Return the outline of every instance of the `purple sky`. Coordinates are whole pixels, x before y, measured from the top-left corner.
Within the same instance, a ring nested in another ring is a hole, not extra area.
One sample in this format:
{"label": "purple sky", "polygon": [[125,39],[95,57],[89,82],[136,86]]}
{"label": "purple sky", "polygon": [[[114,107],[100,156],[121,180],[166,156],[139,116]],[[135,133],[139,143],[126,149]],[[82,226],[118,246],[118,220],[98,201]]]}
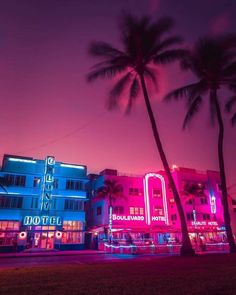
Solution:
{"label": "purple sky", "polygon": [[[86,164],[90,172],[97,172],[105,168],[116,168],[120,171],[140,174],[162,168],[156,149],[142,97],[138,101],[130,116],[124,116],[121,111],[108,112],[104,107],[111,82],[98,81],[89,85],[85,82],[85,75],[96,61],[87,56],[87,48],[90,40],[105,40],[119,47],[119,36],[117,28],[117,21],[122,8],[138,15],[150,13],[153,18],[170,14],[176,21],[175,32],[182,35],[188,45],[199,36],[208,33],[219,33],[236,31],[236,0],[148,0],[143,1],[137,0],[62,0],[2,0],[0,4],[0,86],[1,98],[0,133],[1,139],[0,154],[8,153],[43,158],[47,155],[54,155],[58,161]],[[165,104],[160,100],[166,92],[191,80],[189,75],[181,73],[176,65],[159,70],[160,78],[160,93],[151,93],[152,102],[162,139],[170,164],[200,169],[218,169],[216,144],[217,140],[217,129],[210,127],[207,104],[184,133],[181,129],[185,108],[184,103]],[[235,155],[236,137],[236,129],[231,128],[226,117],[226,133],[225,156],[229,186],[236,182],[236,159]]]}

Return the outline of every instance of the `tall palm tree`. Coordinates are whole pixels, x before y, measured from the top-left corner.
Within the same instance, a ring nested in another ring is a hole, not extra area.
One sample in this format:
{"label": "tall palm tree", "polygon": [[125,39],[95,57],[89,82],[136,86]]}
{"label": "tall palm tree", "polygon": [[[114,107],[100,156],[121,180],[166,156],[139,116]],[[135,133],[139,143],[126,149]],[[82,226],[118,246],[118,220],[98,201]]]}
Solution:
{"label": "tall palm tree", "polygon": [[[229,211],[225,169],[223,150],[224,132],[224,124],[222,114],[222,106],[224,102],[227,109],[229,109],[235,99],[234,97],[227,100],[226,102],[220,101],[219,90],[226,87],[230,90],[236,90],[236,35],[224,35],[226,36],[211,37],[207,37],[200,39],[185,57],[182,63],[183,70],[190,70],[196,77],[198,81],[170,92],[165,98],[167,100],[174,99],[172,98],[178,99],[183,97],[187,98],[188,109],[183,124],[184,129],[199,110],[203,103],[203,98],[208,98],[210,107],[211,116],[212,120],[216,119],[218,124],[218,156],[222,193],[222,200],[226,232],[231,252],[236,252],[236,248],[230,223],[230,216]],[[236,114],[231,118],[233,123],[236,119]]]}
{"label": "tall palm tree", "polygon": [[107,106],[111,109],[118,105],[121,97],[124,92],[128,92],[127,107],[126,112],[130,111],[141,89],[150,121],[156,145],[171,187],[173,192],[181,223],[182,231],[182,240],[181,255],[195,255],[189,238],[186,221],[178,192],[170,170],[162,144],[151,105],[146,85],[147,80],[157,86],[156,74],[155,71],[157,65],[163,65],[180,59],[186,51],[182,49],[171,47],[182,42],[182,38],[176,36],[168,35],[169,31],[173,28],[173,20],[167,17],[162,18],[152,23],[149,17],[143,17],[139,19],[133,16],[125,14],[122,18],[120,25],[122,49],[117,49],[105,42],[92,42],[89,48],[89,54],[101,60],[92,69],[87,78],[89,82],[99,78],[106,78],[110,79],[115,77],[119,79],[111,90]]}
{"label": "tall palm tree", "polygon": [[108,201],[109,217],[109,224],[108,235],[111,241],[112,235],[112,217],[113,205],[116,200],[120,198],[124,198],[123,193],[123,188],[116,180],[112,179],[108,179],[104,181],[104,186],[100,187],[97,191],[97,197],[101,198],[105,198],[104,199],[108,197]]}

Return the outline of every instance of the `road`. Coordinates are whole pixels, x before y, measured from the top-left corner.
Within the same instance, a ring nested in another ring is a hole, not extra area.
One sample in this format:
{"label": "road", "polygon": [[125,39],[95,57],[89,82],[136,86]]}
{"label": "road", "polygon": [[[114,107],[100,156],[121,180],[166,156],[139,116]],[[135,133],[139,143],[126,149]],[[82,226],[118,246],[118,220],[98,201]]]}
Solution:
{"label": "road", "polygon": [[136,260],[140,261],[145,260],[158,259],[162,257],[166,257],[168,255],[141,255],[119,254],[89,254],[85,255],[75,255],[45,256],[41,256],[37,257],[37,256],[6,258],[0,258],[0,268],[10,268],[31,267],[47,265],[70,264],[86,264],[113,263]]}

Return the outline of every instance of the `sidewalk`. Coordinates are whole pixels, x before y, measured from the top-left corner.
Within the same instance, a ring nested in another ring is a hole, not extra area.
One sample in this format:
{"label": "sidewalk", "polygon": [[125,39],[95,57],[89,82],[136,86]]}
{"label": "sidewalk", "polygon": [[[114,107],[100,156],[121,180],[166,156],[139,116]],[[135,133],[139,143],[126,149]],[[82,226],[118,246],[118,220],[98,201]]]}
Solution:
{"label": "sidewalk", "polygon": [[17,253],[0,253],[0,259],[5,258],[13,258],[32,257],[38,257],[57,256],[62,256],[83,255],[90,255],[105,254],[105,252],[104,251],[92,250],[84,250],[64,251],[53,250],[49,251],[42,251],[39,250],[35,251],[25,251]]}

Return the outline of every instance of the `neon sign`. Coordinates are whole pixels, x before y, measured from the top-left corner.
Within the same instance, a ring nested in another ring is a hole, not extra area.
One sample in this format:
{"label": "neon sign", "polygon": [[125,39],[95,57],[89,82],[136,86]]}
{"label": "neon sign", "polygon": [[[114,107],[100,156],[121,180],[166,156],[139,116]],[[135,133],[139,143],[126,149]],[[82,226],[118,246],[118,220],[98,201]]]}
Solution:
{"label": "neon sign", "polygon": [[192,225],[204,226],[208,225],[206,226],[218,226],[218,223],[215,221],[207,221],[209,222],[203,221],[192,221]]}
{"label": "neon sign", "polygon": [[210,196],[210,203],[211,209],[211,213],[215,214],[216,212],[216,199],[214,195],[212,196]]}
{"label": "neon sign", "polygon": [[119,215],[113,214],[112,216],[112,220],[116,220],[129,221],[144,221],[144,216],[143,216],[133,215],[135,216],[130,215],[126,216],[127,215]]}
{"label": "neon sign", "polygon": [[[161,175],[157,173],[149,173],[145,175],[144,180],[144,194],[145,208],[146,218],[146,222],[149,226],[151,223],[151,221],[160,221],[164,221],[168,226],[169,222],[168,219],[167,200],[165,184],[164,177]],[[151,219],[150,208],[150,203],[149,188],[149,184],[148,182],[150,177],[154,177],[160,179],[161,183],[162,190],[163,196],[164,217],[164,218],[162,216],[158,216],[159,219],[156,220],[156,216],[152,217],[152,220]]]}
{"label": "neon sign", "polygon": [[51,204],[53,187],[54,179],[55,159],[55,158],[51,156],[47,156],[45,162],[45,168],[43,185],[42,190],[41,210],[45,212],[47,212],[50,210]]}
{"label": "neon sign", "polygon": [[152,216],[152,221],[162,221],[166,222],[166,217],[162,216]]}
{"label": "neon sign", "polygon": [[25,216],[23,221],[23,225],[28,226],[35,226],[39,225],[46,226],[62,226],[62,217],[56,216]]}

